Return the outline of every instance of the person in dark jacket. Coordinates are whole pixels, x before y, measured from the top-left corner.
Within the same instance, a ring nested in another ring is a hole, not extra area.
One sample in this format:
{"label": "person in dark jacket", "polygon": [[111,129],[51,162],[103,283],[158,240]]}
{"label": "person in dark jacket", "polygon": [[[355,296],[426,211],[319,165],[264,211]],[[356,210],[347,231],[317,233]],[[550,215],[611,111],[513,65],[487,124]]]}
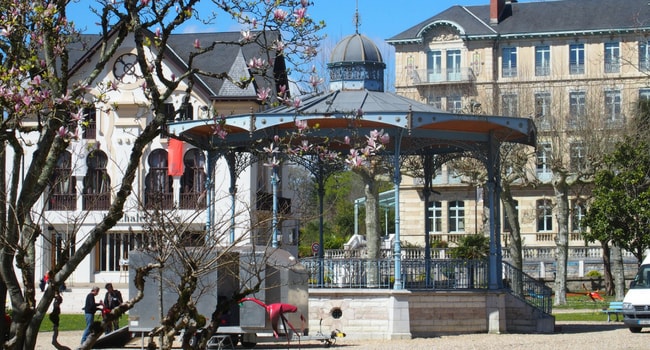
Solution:
{"label": "person in dark jacket", "polygon": [[95,313],[103,303],[101,300],[98,304],[95,299],[99,292],[99,287],[95,286],[91,290],[91,292],[87,296],[85,302],[84,311],[85,315],[86,327],[82,335],[81,344],[85,342],[90,332],[91,327],[94,321],[94,315]]}
{"label": "person in dark jacket", "polygon": [[[112,283],[106,283],[105,287],[107,291],[103,303],[103,307],[102,314],[105,319],[112,309],[113,309],[121,305],[123,301],[121,293],[119,290],[114,289]],[[119,329],[119,318],[109,323],[106,330],[106,334]]]}

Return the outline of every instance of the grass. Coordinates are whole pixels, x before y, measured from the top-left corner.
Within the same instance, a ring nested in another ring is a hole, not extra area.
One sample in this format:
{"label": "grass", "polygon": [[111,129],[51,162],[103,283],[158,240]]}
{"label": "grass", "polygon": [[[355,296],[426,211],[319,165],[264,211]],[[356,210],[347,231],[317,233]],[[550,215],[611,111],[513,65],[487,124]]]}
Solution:
{"label": "grass", "polygon": [[[86,325],[85,324],[85,314],[61,314],[60,317],[59,327],[59,331],[69,331],[84,330]],[[39,332],[46,332],[53,331],[53,325],[49,318],[50,317],[46,317],[40,325]],[[127,316],[120,317],[120,327],[127,326]],[[99,320],[98,315],[94,319]]]}

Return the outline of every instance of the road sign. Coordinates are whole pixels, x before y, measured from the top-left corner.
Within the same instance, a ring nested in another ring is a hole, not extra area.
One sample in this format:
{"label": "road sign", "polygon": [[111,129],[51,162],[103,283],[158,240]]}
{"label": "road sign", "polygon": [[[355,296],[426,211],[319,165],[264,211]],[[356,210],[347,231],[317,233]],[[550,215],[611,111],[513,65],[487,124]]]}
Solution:
{"label": "road sign", "polygon": [[318,242],[314,242],[313,244],[312,242],[311,248],[313,253],[316,254],[319,252],[320,248],[320,244]]}

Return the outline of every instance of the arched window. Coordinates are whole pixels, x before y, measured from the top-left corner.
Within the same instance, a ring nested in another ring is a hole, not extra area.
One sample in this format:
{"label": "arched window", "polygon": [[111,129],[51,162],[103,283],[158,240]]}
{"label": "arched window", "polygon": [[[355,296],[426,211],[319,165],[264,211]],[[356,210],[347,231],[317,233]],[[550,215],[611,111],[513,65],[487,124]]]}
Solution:
{"label": "arched window", "polygon": [[83,210],[108,210],[110,206],[110,196],[111,192],[110,179],[106,169],[108,159],[106,154],[100,150],[94,150],[86,157],[87,167],[87,172],[84,179]]}
{"label": "arched window", "polygon": [[205,155],[198,149],[190,149],[184,156],[184,172],[181,178],[180,201],[179,207],[182,209],[193,209],[206,208],[206,197],[205,180],[206,176],[205,171]]}
{"label": "arched window", "polygon": [[50,196],[48,202],[48,210],[76,210],[76,180],[71,171],[71,154],[65,150],[59,157],[56,164],[56,167],[50,179]]}
{"label": "arched window", "polygon": [[149,171],[145,178],[145,207],[149,209],[173,209],[173,188],[172,177],[168,175],[168,166],[167,151],[163,149],[156,149],[149,155],[148,159]]}
{"label": "arched window", "polygon": [[465,232],[464,213],[464,201],[453,201],[449,203],[449,226],[448,228],[449,232]]}

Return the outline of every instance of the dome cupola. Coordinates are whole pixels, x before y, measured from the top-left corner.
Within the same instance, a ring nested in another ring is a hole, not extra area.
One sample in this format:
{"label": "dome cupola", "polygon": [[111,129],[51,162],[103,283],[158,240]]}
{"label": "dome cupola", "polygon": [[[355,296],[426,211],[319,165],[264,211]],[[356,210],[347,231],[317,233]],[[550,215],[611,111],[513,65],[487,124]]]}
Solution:
{"label": "dome cupola", "polygon": [[328,66],[330,77],[330,90],[361,90],[366,89],[370,91],[384,91],[384,71],[386,66],[379,50],[375,43],[367,37],[359,33],[355,33],[346,37],[339,42],[332,52]]}

